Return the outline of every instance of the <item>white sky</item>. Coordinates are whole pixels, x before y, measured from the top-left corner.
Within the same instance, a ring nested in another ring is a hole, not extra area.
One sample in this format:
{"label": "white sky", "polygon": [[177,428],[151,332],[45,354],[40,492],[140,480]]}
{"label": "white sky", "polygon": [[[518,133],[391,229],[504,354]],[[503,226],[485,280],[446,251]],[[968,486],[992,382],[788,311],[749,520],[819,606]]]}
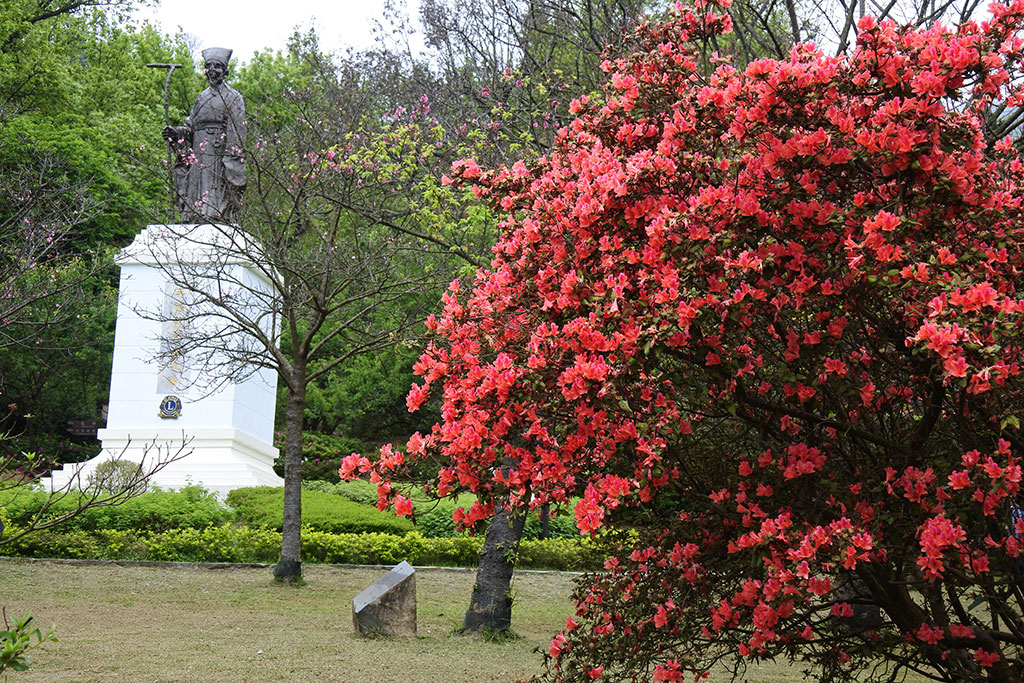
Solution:
{"label": "white sky", "polygon": [[[247,63],[256,51],[264,49],[284,50],[288,38],[296,27],[303,31],[313,26],[317,30],[323,50],[331,51],[347,47],[364,48],[371,46],[373,20],[381,15],[385,0],[161,0],[159,7],[138,9],[135,16],[139,19],[147,19],[167,34],[175,34],[179,28],[196,39],[197,51],[209,47],[223,47],[233,49],[235,59]],[[418,25],[418,0],[406,0],[415,25]]]}

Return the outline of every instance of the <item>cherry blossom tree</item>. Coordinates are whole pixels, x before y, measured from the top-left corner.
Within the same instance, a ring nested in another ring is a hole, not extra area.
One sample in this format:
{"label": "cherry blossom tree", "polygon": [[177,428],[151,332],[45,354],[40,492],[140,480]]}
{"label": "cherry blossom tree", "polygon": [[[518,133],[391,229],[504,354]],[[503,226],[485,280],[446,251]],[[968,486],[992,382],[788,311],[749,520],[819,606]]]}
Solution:
{"label": "cherry blossom tree", "polygon": [[742,677],[747,662],[779,658],[802,662],[817,680],[890,680],[911,671],[935,680],[1019,680],[1024,674],[1020,488],[1022,377],[1023,164],[1011,139],[986,139],[983,113],[992,106],[1019,107],[1024,1],[993,5],[985,22],[915,29],[865,17],[857,25],[858,45],[849,55],[829,56],[811,45],[797,45],[784,58],[754,60],[740,71],[710,48],[732,26],[725,2],[696,1],[660,23],[640,27],[636,53],[604,63],[609,80],[604,99],[579,97],[550,155],[488,171],[469,160],[455,165],[455,183],[470,183],[506,215],[492,265],[469,282],[452,282],[441,313],[427,322],[434,336],[416,369],[423,379],[407,397],[411,410],[433,395],[443,400],[442,421],[399,453],[386,449],[376,463],[355,455],[344,461],[343,475],[371,474],[382,502],[405,514],[411,506],[389,483],[389,474],[409,459],[439,458],[445,463],[431,489],[444,496],[472,490],[480,501],[455,515],[464,526],[476,525],[509,505],[571,507],[582,533],[595,533],[646,514],[646,527],[625,539],[602,573],[583,579],[576,593],[577,614],[551,644],[547,680],[691,680],[722,663]]}

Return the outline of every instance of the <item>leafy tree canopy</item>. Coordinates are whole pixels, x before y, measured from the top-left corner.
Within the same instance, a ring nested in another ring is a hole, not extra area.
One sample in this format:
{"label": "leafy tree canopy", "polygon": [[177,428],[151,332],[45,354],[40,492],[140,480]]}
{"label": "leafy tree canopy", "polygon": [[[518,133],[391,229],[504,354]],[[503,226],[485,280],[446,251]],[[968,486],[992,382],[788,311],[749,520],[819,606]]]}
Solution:
{"label": "leafy tree canopy", "polygon": [[5,441],[0,453],[39,448],[38,438],[64,434],[67,419],[97,417],[109,377],[109,350],[113,335],[113,303],[116,282],[109,267],[109,248],[122,245],[143,225],[157,217],[166,202],[165,179],[146,158],[154,148],[162,160],[163,74],[146,67],[147,62],[190,61],[182,40],[165,38],[148,26],[135,27],[127,23],[128,2],[17,0],[0,5],[0,342],[5,362],[0,365],[0,403],[18,406],[0,419],[4,433],[25,436],[18,442]]}
{"label": "leafy tree canopy", "polygon": [[[151,62],[192,63],[182,40],[165,37],[148,25],[132,26],[115,10],[88,9],[94,3],[76,3],[73,11],[58,13],[39,2],[6,2],[0,12],[0,167],[16,169],[32,165],[41,154],[60,158],[68,182],[102,207],[84,224],[78,241],[85,247],[123,243],[142,225],[153,220],[163,208],[164,178],[142,161],[148,149],[162,149],[159,132],[162,126],[163,74],[145,66]],[[187,95],[180,86],[173,92],[176,100]],[[176,76],[176,85],[185,80]]]}

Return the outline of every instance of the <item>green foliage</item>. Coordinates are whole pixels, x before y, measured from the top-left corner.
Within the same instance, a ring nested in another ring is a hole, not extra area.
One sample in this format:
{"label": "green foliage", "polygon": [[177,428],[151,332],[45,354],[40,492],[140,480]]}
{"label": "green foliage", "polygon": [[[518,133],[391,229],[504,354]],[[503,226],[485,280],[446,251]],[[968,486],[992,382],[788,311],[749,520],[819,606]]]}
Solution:
{"label": "green foliage", "polygon": [[[0,132],[0,166],[15,166],[34,150],[53,154],[69,163],[68,178],[75,185],[86,188],[103,210],[92,217],[82,242],[91,246],[122,242],[144,221],[151,220],[162,207],[166,190],[163,177],[137,161],[142,150],[164,150],[159,134],[163,121],[163,74],[145,67],[148,62],[191,63],[184,39],[168,39],[150,26],[132,27],[101,11],[59,16],[47,20],[14,28],[35,3],[6,3],[0,13],[0,101],[10,104],[14,114]],[[192,87],[183,69],[172,107],[190,96]]]}
{"label": "green foliage", "polygon": [[97,536],[87,531],[79,530],[70,530],[58,531],[58,526],[47,529],[37,530],[13,541],[4,546],[4,552],[11,556],[47,558],[92,559],[103,557],[104,549]]}
{"label": "green foliage", "polygon": [[72,441],[68,438],[61,438],[51,434],[34,436],[22,435],[0,439],[0,459],[4,464],[3,473],[9,476],[26,477],[41,476],[61,462],[78,462],[93,457],[97,449],[91,444],[83,444]]}
{"label": "green foliage", "polygon": [[143,475],[141,466],[134,462],[126,460],[108,460],[97,465],[87,478],[87,483],[90,488],[94,487],[99,490],[112,493],[124,491],[131,489],[140,493],[144,492],[146,488],[146,481],[141,478]]}
{"label": "green foliage", "polygon": [[353,452],[365,453],[373,451],[374,445],[365,443],[359,439],[309,431],[303,431],[303,458],[307,461],[323,461],[346,456]]}
{"label": "green foliage", "polygon": [[[310,529],[334,533],[353,533],[374,532],[396,534],[405,534],[413,529],[412,523],[389,512],[382,512],[373,507],[359,504],[339,496],[306,489],[302,494],[302,522]],[[280,530],[282,526],[283,510],[283,489],[271,487],[238,488],[228,493],[227,503],[235,510],[237,521],[247,525]]]}
{"label": "green foliage", "polygon": [[[108,395],[116,300],[116,285],[106,279],[107,256],[98,254],[86,257],[70,256],[47,257],[30,268],[3,268],[4,294],[25,304],[13,319],[2,321],[4,339],[24,339],[26,343],[10,345],[3,349],[4,361],[0,366],[0,384],[4,392],[4,406],[14,402],[19,408],[5,423],[13,435],[17,435],[16,443],[0,444],[0,452],[6,448],[39,452],[41,461],[73,462],[82,459],[72,452],[84,443],[72,443],[66,435],[68,420],[97,418]],[[0,237],[0,259],[20,257],[9,242],[27,238],[9,230]],[[9,211],[18,209],[0,199],[0,224]],[[5,172],[0,148],[0,175]],[[4,192],[16,189],[2,182]],[[90,447],[88,457],[94,456],[98,449]]]}
{"label": "green foliage", "polygon": [[580,571],[600,568],[608,554],[602,540],[589,537],[581,537],[577,536],[576,540],[564,539],[522,540],[516,558],[516,567],[522,569],[548,569],[568,571]]}
{"label": "green foliage", "polygon": [[[556,515],[552,513],[549,517],[548,524],[548,537],[555,538],[575,539],[580,537],[580,533],[573,518],[565,514]],[[525,522],[523,538],[527,540],[539,540],[542,536],[542,524],[539,515],[535,513],[529,516]]]}
{"label": "green foliage", "polygon": [[[452,518],[456,505],[466,505],[446,500],[430,506],[424,506],[425,512],[417,512],[415,519],[417,530],[429,537],[454,537],[460,535]],[[573,519],[569,516],[552,514],[549,518],[548,538],[577,539],[580,535]],[[532,513],[527,517],[524,527],[523,538],[529,540],[541,539],[542,533],[542,524],[538,514]]]}
{"label": "green foliage", "polygon": [[310,87],[314,84],[314,76],[306,63],[294,52],[273,52],[268,49],[255,54],[249,62],[230,76],[234,88],[243,93],[246,103],[247,115],[250,119],[250,126],[256,130],[274,131],[283,129],[292,124],[295,118],[295,112],[288,104],[286,94]]}
{"label": "green foliage", "polygon": [[483,536],[463,536],[451,538],[433,538],[425,539],[427,550],[426,554],[420,558],[420,563],[424,565],[439,566],[454,566],[475,567],[478,562],[479,556],[483,543]]}
{"label": "green foliage", "polygon": [[[176,491],[153,490],[132,498],[117,506],[103,506],[90,508],[60,525],[62,532],[93,532],[99,530],[116,530],[145,529],[156,532],[186,528],[195,529],[230,521],[232,512],[219,502],[215,495],[198,486],[188,486]],[[0,508],[13,525],[25,527],[33,520],[49,496],[47,492],[20,487],[0,492]],[[43,519],[55,517],[74,509],[79,503],[78,495],[70,494],[52,502]]]}
{"label": "green foliage", "polygon": [[206,527],[202,529],[172,529],[159,534],[151,535],[146,541],[147,559],[169,561],[234,562],[272,562],[279,556],[281,541],[280,533],[267,529],[222,525]]}
{"label": "green foliage", "polygon": [[35,638],[37,644],[45,642],[58,642],[53,629],[44,634],[39,628],[33,626],[31,613],[27,612],[22,618],[13,617],[13,625],[9,622],[5,610],[3,614],[5,630],[0,631],[0,674],[9,669],[16,671],[26,671],[31,663],[31,659],[24,654],[32,645],[32,639]]}
{"label": "green foliage", "polygon": [[419,531],[427,537],[451,538],[463,535],[457,530],[452,515],[455,506],[440,504],[435,507],[429,508],[424,512],[416,514],[416,524]]}
{"label": "green foliage", "polygon": [[[321,481],[339,483],[338,469],[343,458],[354,452],[371,456],[379,451],[379,445],[365,442],[359,439],[304,430],[302,453],[302,478],[304,482]],[[283,477],[284,457],[284,432],[276,432],[275,437],[275,446],[283,450],[275,465],[275,470]],[[282,416],[285,412],[284,408],[279,405],[277,413]],[[314,391],[311,384],[309,390]],[[371,504],[375,504],[375,497]]]}
{"label": "green foliage", "polygon": [[368,441],[390,440],[394,435],[428,430],[438,416],[431,414],[409,413],[404,400],[415,378],[411,369],[419,353],[401,346],[396,346],[381,353],[356,357],[341,365],[315,384],[310,385],[307,396],[306,423],[310,428],[326,432],[338,432]]}
{"label": "green foliage", "polygon": [[[452,516],[457,506],[469,507],[475,499],[472,495],[465,495],[456,501],[447,499],[439,501],[431,500],[417,500],[415,504],[415,529],[426,538],[451,538],[464,535],[457,530]],[[326,482],[304,482],[305,489],[341,496],[357,503],[372,506],[376,505],[378,496],[375,485],[365,480],[353,480],[333,484]],[[580,535],[573,519],[569,515],[552,513],[549,518],[548,538],[577,539]],[[523,538],[530,540],[541,539],[542,527],[539,515],[535,513],[528,517],[525,524]]]}
{"label": "green foliage", "polygon": [[302,532],[303,555],[307,560],[334,563],[373,564],[394,564],[404,560],[413,563],[422,563],[422,558],[427,555],[427,539],[414,532],[401,536],[377,533],[365,533],[357,536],[349,534],[331,534],[307,529]]}
{"label": "green foliage", "polygon": [[356,480],[352,481],[342,481],[334,484],[324,481],[303,481],[303,487],[309,490],[315,490],[341,496],[360,504],[375,506],[378,499],[375,485],[365,480]]}
{"label": "green foliage", "polygon": [[230,513],[214,494],[194,484],[175,491],[153,491],[131,499],[118,507],[96,508],[96,518],[93,528],[112,528],[117,529],[140,528],[155,530],[190,528],[197,528],[228,521]]}
{"label": "green foliage", "polygon": [[[96,541],[101,555],[127,560],[143,560],[147,558],[152,544],[135,532],[130,530],[98,529],[92,532],[92,536]],[[56,551],[60,549],[60,533],[50,535],[49,543],[50,548]],[[153,538],[158,536],[154,533]]]}
{"label": "green foliage", "polygon": [[[197,528],[170,529],[163,531],[134,530],[58,531],[54,529],[40,531],[18,539],[4,550],[12,556],[85,559],[215,562],[275,562],[280,555],[281,532],[266,528],[240,527],[226,523]],[[304,561],[345,564],[394,564],[404,560],[419,566],[476,566],[483,541],[482,537],[427,538],[415,531],[402,535],[379,533],[332,533],[304,527],[302,531],[302,556]],[[603,540],[585,539],[549,539],[542,541],[524,541],[519,549],[518,568],[580,571],[599,568],[607,554]]]}
{"label": "green foliage", "polygon": [[[159,217],[167,202],[166,181],[160,167],[165,154],[160,132],[163,122],[163,74],[145,67],[148,62],[190,62],[184,38],[169,39],[150,26],[131,26],[120,13],[133,3],[53,3],[19,0],[0,4],[0,224],[0,264],[25,263],[14,257],[21,245],[36,243],[25,235],[33,231],[47,236],[45,249],[38,249],[39,262],[26,269],[4,267],[0,282],[12,302],[28,298],[31,304],[10,322],[4,314],[5,356],[0,372],[5,404],[17,404],[18,410],[2,427],[29,440],[27,451],[44,447],[47,436],[65,434],[67,420],[99,417],[99,407],[107,398],[116,278],[102,271],[106,249],[122,246],[140,226]],[[191,78],[182,70],[172,84],[172,107],[192,94]],[[109,5],[103,9],[87,9],[93,5]]]}

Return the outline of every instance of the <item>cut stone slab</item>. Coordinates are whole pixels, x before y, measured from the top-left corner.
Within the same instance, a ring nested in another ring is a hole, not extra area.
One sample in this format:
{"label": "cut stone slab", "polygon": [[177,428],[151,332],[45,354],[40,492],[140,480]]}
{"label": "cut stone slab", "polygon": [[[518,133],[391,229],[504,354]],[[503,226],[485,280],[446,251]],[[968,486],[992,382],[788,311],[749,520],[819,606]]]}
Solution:
{"label": "cut stone slab", "polygon": [[407,562],[403,561],[353,599],[353,622],[356,632],[363,636],[416,636],[417,628],[415,569]]}

